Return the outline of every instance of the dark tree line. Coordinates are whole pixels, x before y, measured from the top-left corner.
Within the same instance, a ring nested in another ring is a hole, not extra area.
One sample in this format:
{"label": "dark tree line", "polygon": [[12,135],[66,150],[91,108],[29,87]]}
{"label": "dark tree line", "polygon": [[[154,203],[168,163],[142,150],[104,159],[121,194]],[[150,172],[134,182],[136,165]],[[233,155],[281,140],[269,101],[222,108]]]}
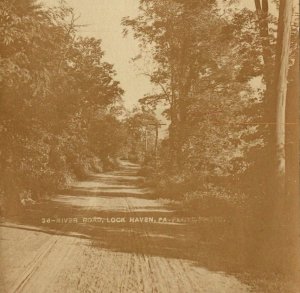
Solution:
{"label": "dark tree line", "polygon": [[48,8],[33,0],[0,0],[0,38],[1,42],[0,69],[0,182],[1,204],[6,212],[17,212],[21,202],[28,199],[37,200],[48,195],[65,186],[72,178],[84,176],[88,170],[101,171],[110,157],[114,157],[121,147],[124,136],[118,115],[122,108],[121,97],[123,92],[115,78],[115,72],[112,65],[103,61],[103,52],[100,39],[79,37],[77,33],[76,17],[73,10],[62,2],[58,7]]}
{"label": "dark tree line", "polygon": [[[299,73],[298,69],[299,53],[297,22],[298,16],[293,8],[293,1],[284,0],[278,1],[279,17],[269,14],[269,0],[254,0],[255,10],[244,9],[234,10],[236,1],[230,1],[156,0],[146,1],[140,0],[140,14],[135,18],[123,18],[125,36],[131,30],[143,49],[144,55],[153,57],[153,70],[147,73],[152,83],[160,89],[160,93],[142,98],[140,102],[145,106],[154,108],[161,103],[168,104],[165,113],[170,122],[169,137],[162,141],[160,163],[152,176],[158,191],[165,196],[193,201],[191,208],[198,206],[201,212],[206,204],[212,215],[226,201],[237,207],[237,221],[243,226],[239,231],[248,244],[242,250],[246,252],[245,263],[263,268],[266,264],[270,272],[288,272],[295,276],[297,264],[295,260],[299,254],[297,233],[299,228],[298,167],[298,106],[297,102]],[[229,208],[224,216],[233,217]]]}
{"label": "dark tree line", "polygon": [[[242,252],[240,259],[248,269],[256,269],[296,277],[296,262],[299,255],[298,243],[299,211],[298,184],[299,166],[295,159],[298,155],[298,140],[299,50],[297,25],[297,16],[293,11],[292,1],[280,0],[278,17],[269,14],[269,0],[253,0],[256,10],[234,9],[236,1],[196,0],[140,0],[140,13],[136,18],[123,18],[124,34],[131,30],[141,46],[142,54],[153,59],[152,72],[144,72],[159,91],[155,94],[147,95],[140,99],[141,109],[125,115],[121,100],[123,91],[116,80],[113,65],[104,61],[100,39],[79,37],[74,10],[63,3],[57,7],[49,8],[33,0],[0,0],[0,186],[1,204],[6,213],[17,212],[23,201],[43,198],[66,186],[70,180],[84,176],[90,171],[101,171],[112,166],[111,158],[123,157],[139,162],[144,162],[146,174],[159,195],[179,200],[193,213],[223,217],[229,225],[225,228],[236,238],[227,238],[233,247],[239,247]],[[154,127],[158,122],[153,110],[161,103],[166,104],[165,116],[169,121],[169,136],[158,142]]]}

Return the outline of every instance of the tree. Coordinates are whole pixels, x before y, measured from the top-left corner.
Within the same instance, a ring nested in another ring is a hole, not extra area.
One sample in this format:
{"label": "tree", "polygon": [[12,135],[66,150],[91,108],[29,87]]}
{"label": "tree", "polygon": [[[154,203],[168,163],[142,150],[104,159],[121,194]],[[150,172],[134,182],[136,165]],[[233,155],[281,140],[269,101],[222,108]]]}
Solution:
{"label": "tree", "polygon": [[293,10],[293,2],[291,1],[282,0],[280,3],[278,27],[277,48],[276,77],[275,83],[276,87],[277,104],[276,119],[276,138],[277,152],[278,168],[277,170],[280,183],[282,190],[284,190],[285,181],[286,165],[285,145],[286,119],[286,106],[287,86],[288,80],[289,60],[290,52],[291,34],[291,30]]}
{"label": "tree", "polygon": [[[166,113],[170,121],[168,145],[171,153],[168,171],[180,172],[184,170],[198,173],[200,177],[208,171],[203,169],[211,166],[210,173],[218,178],[218,174],[229,174],[227,168],[233,168],[233,160],[238,160],[252,147],[260,143],[260,138],[254,138],[248,150],[245,146],[244,139],[250,140],[255,132],[254,128],[245,124],[251,122],[252,117],[245,117],[245,111],[249,111],[253,105],[257,107],[258,102],[250,97],[251,90],[248,84],[252,77],[258,76],[262,70],[256,46],[258,42],[254,32],[248,29],[252,15],[244,13],[243,17],[222,17],[215,1],[208,2],[204,1],[141,1],[141,15],[134,19],[125,18],[122,24],[133,29],[136,38],[140,41],[141,45],[152,54],[154,65],[154,70],[147,74],[152,82],[160,89],[160,93],[144,97],[140,102],[151,106],[156,105],[161,101],[165,101],[168,106]],[[232,160],[223,160],[229,153]],[[241,148],[239,152],[233,151],[237,146]],[[213,143],[214,138],[221,142],[217,144]],[[247,41],[249,49],[245,49]],[[246,30],[247,36],[242,35]],[[242,25],[243,33],[240,32]]]}
{"label": "tree", "polygon": [[[277,68],[285,57],[286,63],[281,71],[275,69],[275,57],[279,51],[288,53],[288,38],[280,42],[282,24],[276,37],[277,18],[269,14],[268,0],[255,0],[256,10],[243,9],[239,10],[227,10],[222,14],[217,2],[213,1],[140,1],[140,15],[134,19],[126,18],[123,22],[126,28],[131,28],[142,46],[153,59],[153,71],[147,74],[160,91],[155,94],[144,97],[141,102],[152,107],[161,101],[166,102],[168,106],[166,113],[170,121],[169,136],[161,144],[161,163],[158,171],[158,186],[165,184],[164,192],[173,188],[183,198],[191,192],[199,196],[215,192],[212,185],[225,187],[232,194],[247,195],[243,203],[247,214],[239,219],[251,236],[245,250],[250,255],[249,264],[255,254],[256,267],[267,265],[270,270],[282,269],[281,263],[284,253],[283,242],[278,233],[282,234],[281,226],[282,212],[289,213],[291,206],[285,203],[282,209],[276,207],[282,203],[277,196],[276,158],[275,139],[281,146],[281,151],[276,153],[282,162],[284,120],[284,98],[282,94],[276,117],[276,104],[279,90],[285,92],[287,85],[288,55],[277,57]],[[280,88],[276,87],[276,76],[281,76]],[[260,233],[264,224],[266,232]],[[260,88],[256,89],[253,84],[259,84]],[[277,124],[277,137],[274,129]],[[262,237],[255,237],[259,232]]]}
{"label": "tree", "polygon": [[3,196],[4,205],[12,210],[16,211],[22,197],[31,197],[36,200],[47,194],[51,194],[68,183],[71,178],[85,173],[99,153],[95,151],[95,141],[90,138],[89,131],[93,128],[107,145],[109,140],[101,124],[109,115],[114,116],[111,121],[116,121],[117,113],[111,110],[120,104],[123,91],[116,80],[113,65],[103,61],[103,52],[100,40],[93,38],[83,38],[77,36],[76,18],[73,9],[65,5],[63,0],[59,6],[51,8],[36,4],[36,1],[0,1],[0,33],[1,39],[0,68],[0,131],[1,135],[0,148],[0,163],[1,167],[0,192]]}
{"label": "tree", "polygon": [[[254,0],[256,9],[257,17],[258,15],[259,31],[260,37],[263,54],[262,54],[264,62],[264,76],[266,87],[266,93],[269,93],[271,89],[273,80],[272,73],[272,53],[270,41],[269,24],[269,5],[268,0]],[[266,102],[268,107],[272,103],[268,100],[272,97],[266,97]]]}
{"label": "tree", "polygon": [[[298,180],[294,176],[299,173],[299,169],[292,166],[291,153],[295,161],[297,154],[294,150],[297,145],[295,131],[299,130],[298,126],[299,120],[295,119],[295,109],[291,109],[291,105],[296,106],[299,92],[299,85],[295,84],[295,80],[299,80],[298,61],[298,45],[296,40],[296,48],[293,48],[292,39],[293,1],[281,0],[279,8],[278,30],[275,75],[275,88],[274,93],[277,101],[276,116],[276,151],[277,167],[276,171],[277,189],[278,189],[274,199],[273,224],[279,227],[276,231],[278,231],[278,236],[276,240],[283,246],[288,246],[286,267],[291,274],[292,278],[298,279],[297,273],[298,263],[294,260],[299,258],[300,253],[299,248],[299,189],[294,187]],[[296,49],[296,57],[293,53],[292,49]],[[286,122],[292,121],[291,126]],[[291,61],[295,63],[291,66]],[[291,177],[287,179],[287,174]],[[289,141],[291,148],[287,143]]]}
{"label": "tree", "polygon": [[154,157],[155,153],[156,140],[155,129],[154,125],[158,122],[154,114],[150,111],[143,109],[135,108],[129,116],[123,121],[126,132],[127,141],[126,142],[127,153],[129,157],[133,160],[138,162],[143,163],[150,160]]}

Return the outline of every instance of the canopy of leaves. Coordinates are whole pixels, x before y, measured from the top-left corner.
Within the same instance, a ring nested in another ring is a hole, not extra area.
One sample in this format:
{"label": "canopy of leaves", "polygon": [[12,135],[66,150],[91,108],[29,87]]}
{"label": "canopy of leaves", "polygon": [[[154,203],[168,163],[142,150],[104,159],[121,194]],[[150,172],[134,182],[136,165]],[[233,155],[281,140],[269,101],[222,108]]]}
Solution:
{"label": "canopy of leaves", "polygon": [[[103,51],[101,47],[101,41],[94,38],[77,37],[76,17],[73,10],[62,2],[59,6],[52,8],[45,7],[32,0],[0,1],[0,94],[0,132],[1,136],[0,149],[0,191],[6,200],[17,200],[21,191],[27,190],[34,197],[50,192],[64,185],[72,175],[79,175],[94,159],[96,155],[103,158],[115,154],[120,146],[113,141],[109,134],[120,128],[112,110],[114,106],[121,105],[121,97],[123,92],[115,78],[115,72],[112,65],[103,61]],[[92,133],[98,136],[96,142]],[[13,185],[7,183],[14,181]]]}

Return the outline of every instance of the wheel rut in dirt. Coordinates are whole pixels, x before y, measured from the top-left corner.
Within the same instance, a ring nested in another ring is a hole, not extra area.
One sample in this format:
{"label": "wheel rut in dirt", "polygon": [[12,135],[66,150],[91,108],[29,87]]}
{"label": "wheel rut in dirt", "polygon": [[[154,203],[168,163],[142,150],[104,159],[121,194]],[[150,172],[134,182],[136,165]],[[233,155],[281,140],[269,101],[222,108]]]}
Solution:
{"label": "wheel rut in dirt", "polygon": [[[201,260],[205,260],[205,253],[210,253],[201,239],[193,237],[200,232],[198,225],[161,222],[157,219],[176,217],[176,211],[154,198],[150,190],[142,186],[143,178],[137,175],[139,170],[138,165],[123,161],[120,170],[91,176],[86,180],[77,182],[69,189],[58,195],[52,200],[29,211],[21,223],[3,223],[1,229],[6,241],[2,241],[2,248],[7,252],[3,258],[7,273],[16,261],[13,251],[19,249],[20,268],[14,267],[9,274],[3,276],[2,292],[50,293],[57,292],[153,292],[169,293],[178,292],[238,293],[249,292],[249,288],[232,275],[207,267],[205,262],[201,266]],[[23,245],[17,242],[23,238]]]}

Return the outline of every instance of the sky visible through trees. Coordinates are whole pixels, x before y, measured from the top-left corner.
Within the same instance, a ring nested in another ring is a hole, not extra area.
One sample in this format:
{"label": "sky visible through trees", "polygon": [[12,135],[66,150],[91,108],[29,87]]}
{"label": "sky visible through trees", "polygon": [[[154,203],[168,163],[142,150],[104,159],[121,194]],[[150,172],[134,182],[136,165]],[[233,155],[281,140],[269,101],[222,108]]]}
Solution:
{"label": "sky visible through trees", "polygon": [[[138,12],[138,0],[123,1],[113,0],[89,0],[85,1],[77,0],[71,0],[67,2],[70,6],[74,7],[76,15],[81,16],[76,23],[86,25],[79,29],[79,33],[84,36],[96,37],[102,39],[103,43],[103,49],[106,53],[104,58],[114,64],[117,71],[117,76],[121,84],[125,91],[124,98],[125,105],[131,109],[137,103],[139,98],[153,89],[147,78],[139,73],[134,63],[130,60],[139,54],[139,49],[136,41],[132,37],[124,38],[122,34],[122,30],[121,21],[123,16],[135,16]],[[42,0],[49,5],[53,5],[60,1],[50,0]]]}
{"label": "sky visible through trees", "polygon": [[[105,0],[72,0],[66,1],[44,0],[0,0],[0,193],[1,215],[10,220],[28,221],[43,211],[41,203],[51,206],[66,190],[72,190],[74,182],[102,185],[106,176],[112,176],[111,182],[121,184],[124,179],[123,175],[136,176],[133,188],[126,187],[127,212],[133,213],[127,198],[134,197],[132,189],[148,201],[163,201],[177,213],[190,216],[204,217],[209,220],[222,219],[210,227],[199,224],[199,236],[192,232],[183,243],[195,248],[203,239],[207,239],[206,255],[217,254],[225,264],[226,271],[233,271],[258,292],[277,292],[296,293],[295,288],[298,279],[299,233],[299,79],[299,13],[294,2],[287,0]],[[95,187],[93,205],[103,197]],[[207,257],[207,267],[215,266],[215,257]],[[203,256],[197,254],[193,260],[203,263]],[[108,200],[125,201],[117,194]],[[151,194],[140,192],[139,188],[150,190]],[[188,224],[187,231],[195,228]],[[65,212],[66,207],[58,206]]]}

